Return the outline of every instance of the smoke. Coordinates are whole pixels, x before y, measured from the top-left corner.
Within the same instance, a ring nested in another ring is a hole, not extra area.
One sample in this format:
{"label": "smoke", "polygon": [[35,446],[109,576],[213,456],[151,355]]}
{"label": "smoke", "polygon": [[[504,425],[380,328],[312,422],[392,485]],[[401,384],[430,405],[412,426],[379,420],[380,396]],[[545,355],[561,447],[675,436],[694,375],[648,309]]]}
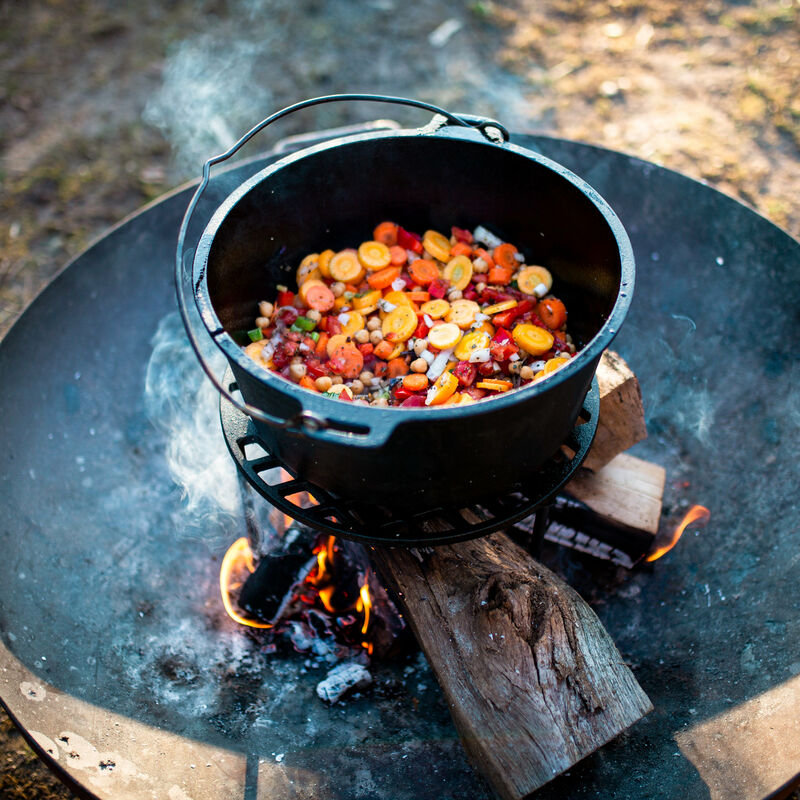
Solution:
{"label": "smoke", "polygon": [[[178,311],[163,317],[152,340],[153,350],[146,369],[144,400],[146,414],[154,426],[163,433],[165,441],[165,455],[170,475],[182,489],[186,500],[183,518],[195,525],[206,525],[242,517],[241,497],[235,466],[224,442],[219,419],[219,395],[201,370],[186,337]],[[216,371],[221,372],[224,366],[224,355],[214,352],[208,356]]]}

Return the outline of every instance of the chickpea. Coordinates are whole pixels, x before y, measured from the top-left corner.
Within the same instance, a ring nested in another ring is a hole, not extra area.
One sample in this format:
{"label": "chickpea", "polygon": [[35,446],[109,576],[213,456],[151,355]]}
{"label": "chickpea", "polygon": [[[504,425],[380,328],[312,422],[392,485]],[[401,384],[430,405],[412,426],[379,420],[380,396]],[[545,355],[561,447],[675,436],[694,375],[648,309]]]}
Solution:
{"label": "chickpea", "polygon": [[366,327],[368,331],[372,331],[377,330],[381,328],[382,322],[379,317],[373,317],[368,320]]}
{"label": "chickpea", "polygon": [[322,376],[317,378],[315,382],[315,386],[319,392],[326,392],[331,388],[332,384],[332,380],[330,376]]}
{"label": "chickpea", "polygon": [[330,288],[333,293],[335,297],[339,297],[343,295],[345,291],[345,285],[342,281],[338,281],[331,284]]}
{"label": "chickpea", "polygon": [[383,396],[378,396],[370,403],[374,406],[383,407],[388,407],[388,400]]}
{"label": "chickpea", "polygon": [[270,318],[264,316],[260,316],[255,319],[255,324],[257,328],[265,328],[269,327],[271,321]]}
{"label": "chickpea", "polygon": [[360,344],[364,344],[368,342],[370,338],[370,332],[363,328],[355,332],[354,337],[355,341]]}
{"label": "chickpea", "polygon": [[258,306],[260,315],[266,318],[271,318],[274,312],[274,307],[272,303],[265,301],[261,301]]}
{"label": "chickpea", "polygon": [[305,313],[305,317],[310,320],[317,324],[321,321],[322,315],[317,309],[311,309]]}
{"label": "chickpea", "polygon": [[423,352],[425,352],[427,348],[427,339],[421,338],[415,341],[413,348],[414,351],[417,356],[421,356]]}
{"label": "chickpea", "polygon": [[428,371],[429,366],[427,361],[423,358],[418,358],[411,362],[410,366],[410,370],[416,373],[424,373]]}
{"label": "chickpea", "polygon": [[481,282],[476,284],[475,289],[478,294],[482,293],[485,289],[486,288],[486,284]]}
{"label": "chickpea", "polygon": [[478,274],[483,274],[488,272],[488,266],[486,262],[482,258],[478,258],[473,261],[473,271]]}
{"label": "chickpea", "polygon": [[372,331],[369,335],[370,342],[374,345],[378,345],[383,339],[383,334],[381,330],[377,329]]}
{"label": "chickpea", "polygon": [[457,300],[462,299],[463,295],[462,291],[458,289],[452,289],[448,294],[448,301],[453,302]]}
{"label": "chickpea", "polygon": [[332,385],[338,385],[343,383],[344,382],[342,376],[338,375],[332,375],[331,378]]}
{"label": "chickpea", "polygon": [[364,370],[359,376],[359,378],[365,386],[370,384],[375,375],[369,370]]}
{"label": "chickpea", "polygon": [[510,362],[508,367],[511,374],[519,375],[523,367],[521,361],[516,361],[514,362]]}
{"label": "chickpea", "polygon": [[289,368],[289,374],[293,381],[297,381],[301,380],[306,374],[306,368],[305,364],[301,363],[292,363]]}
{"label": "chickpea", "polygon": [[529,381],[533,379],[534,375],[534,371],[531,367],[526,365],[522,367],[519,374],[521,379],[525,381]]}
{"label": "chickpea", "polygon": [[364,391],[364,385],[360,379],[355,379],[349,384],[350,388],[354,395],[361,395]]}
{"label": "chickpea", "polygon": [[295,365],[303,363],[303,359],[302,356],[293,356],[290,363],[293,365]]}

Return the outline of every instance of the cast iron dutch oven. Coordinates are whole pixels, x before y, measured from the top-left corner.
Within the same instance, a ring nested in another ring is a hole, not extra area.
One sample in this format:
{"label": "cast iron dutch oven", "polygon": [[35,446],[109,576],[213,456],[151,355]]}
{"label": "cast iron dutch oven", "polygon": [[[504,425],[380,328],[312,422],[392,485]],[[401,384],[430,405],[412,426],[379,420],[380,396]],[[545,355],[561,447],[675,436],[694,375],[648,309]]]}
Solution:
{"label": "cast iron dutch oven", "polygon": [[[284,109],[256,126],[228,152],[209,161],[180,231],[176,269],[179,303],[191,339],[207,373],[223,393],[228,394],[201,354],[186,305],[188,258],[183,246],[189,219],[214,164],[229,157],[254,134],[281,117],[312,104],[345,100],[373,100],[411,105],[435,112],[434,121],[425,128],[371,131],[324,142],[282,158],[237,187],[217,209],[198,241],[191,266],[191,285],[197,310],[207,333],[227,359],[244,400],[236,404],[249,414],[274,455],[292,472],[337,496],[404,510],[457,507],[528,485],[540,465],[557,451],[573,427],[602,353],[616,335],[630,305],[634,281],[634,259],[628,238],[616,214],[588,184],[552,160],[509,143],[507,131],[495,121],[455,115],[417,100],[367,95],[337,95],[305,101]],[[367,407],[322,397],[260,367],[244,353],[236,334],[253,326],[258,301],[275,297],[277,284],[293,285],[295,268],[307,253],[354,246],[385,218],[412,230],[468,228],[481,224],[518,246],[529,264],[544,264],[554,275],[554,290],[569,310],[568,328],[581,352],[546,381],[465,407],[407,408]]]}

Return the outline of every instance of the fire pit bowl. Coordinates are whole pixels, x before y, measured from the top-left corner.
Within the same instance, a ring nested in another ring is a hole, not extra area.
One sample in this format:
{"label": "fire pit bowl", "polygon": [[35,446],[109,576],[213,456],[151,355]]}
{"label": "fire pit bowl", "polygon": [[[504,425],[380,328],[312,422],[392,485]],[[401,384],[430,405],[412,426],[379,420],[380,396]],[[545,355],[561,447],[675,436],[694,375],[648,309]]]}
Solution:
{"label": "fire pit bowl", "polygon": [[[506,131],[498,122],[454,115],[419,101],[358,95],[340,95],[299,103],[264,120],[227,153],[205,164],[205,180],[212,164],[231,156],[244,142],[274,120],[308,105],[336,100],[375,99],[426,108],[439,115],[425,128],[367,132],[319,143],[279,160],[237,187],[217,209],[196,245],[191,265],[183,244],[189,217],[206,181],[201,185],[188,210],[179,239],[176,277],[181,311],[201,362],[220,390],[226,392],[201,353],[198,338],[210,337],[227,358],[245,402],[235,401],[251,416],[273,455],[294,474],[321,486],[334,495],[388,507],[453,507],[526,485],[526,478],[557,451],[573,428],[602,352],[616,335],[630,305],[634,280],[634,259],[628,238],[616,214],[589,185],[562,166],[534,152],[509,143]],[[547,381],[466,407],[380,408],[344,403],[317,395],[259,367],[241,349],[241,333],[252,326],[257,301],[274,297],[278,283],[293,286],[296,266],[308,252],[349,247],[385,218],[414,230],[484,225],[520,248],[528,263],[545,265],[553,274],[558,293],[570,310],[570,331],[581,352]],[[204,331],[186,307],[189,284]]]}

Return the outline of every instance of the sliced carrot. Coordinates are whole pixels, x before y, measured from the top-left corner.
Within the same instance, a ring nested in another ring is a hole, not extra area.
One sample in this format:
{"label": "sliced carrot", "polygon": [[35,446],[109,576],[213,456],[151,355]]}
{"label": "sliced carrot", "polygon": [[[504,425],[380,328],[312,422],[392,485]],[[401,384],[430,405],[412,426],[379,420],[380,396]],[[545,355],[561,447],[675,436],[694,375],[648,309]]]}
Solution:
{"label": "sliced carrot", "polygon": [[315,381],[307,374],[300,379],[299,384],[302,387],[316,392],[317,390],[315,385]]}
{"label": "sliced carrot", "polygon": [[429,381],[427,377],[424,373],[412,373],[406,375],[403,379],[403,386],[410,391],[421,391],[427,389],[429,384]]}
{"label": "sliced carrot", "polygon": [[352,249],[346,249],[336,253],[330,260],[329,265],[329,271],[332,278],[337,281],[341,281],[346,283],[354,281],[359,281],[364,273],[364,269],[358,258],[357,252]]}
{"label": "sliced carrot", "polygon": [[468,243],[459,241],[454,245],[451,248],[450,254],[452,258],[459,255],[464,255],[468,257],[472,257],[473,249]]}
{"label": "sliced carrot", "polygon": [[405,249],[397,245],[394,245],[389,247],[390,253],[390,263],[395,266],[401,266],[405,264],[407,260],[407,253]]}
{"label": "sliced carrot", "polygon": [[476,248],[473,254],[476,259],[480,258],[486,263],[489,268],[493,267],[495,263],[492,257],[489,252],[482,248]]}
{"label": "sliced carrot", "polygon": [[439,272],[438,268],[434,262],[427,259],[418,259],[409,266],[409,273],[413,281],[419,285],[423,286],[428,285],[439,277]]}
{"label": "sliced carrot", "polygon": [[390,264],[390,252],[388,246],[379,241],[370,241],[362,242],[357,251],[359,261],[368,271],[375,271],[384,268]]}
{"label": "sliced carrot", "polygon": [[376,272],[371,273],[367,279],[369,286],[374,289],[384,289],[391,285],[393,281],[399,277],[401,271],[399,266],[388,266]]}
{"label": "sliced carrot", "polygon": [[389,221],[385,221],[377,225],[373,233],[373,239],[390,247],[397,245],[397,234],[398,224]]}
{"label": "sliced carrot", "polygon": [[376,360],[376,361],[372,369],[374,375],[379,378],[385,375],[388,367],[387,362],[382,360]]}
{"label": "sliced carrot", "polygon": [[327,355],[327,346],[330,336],[325,332],[320,333],[320,334],[314,349],[315,354],[319,359]]}
{"label": "sliced carrot", "polygon": [[310,308],[318,311],[324,313],[332,309],[335,302],[335,297],[330,288],[323,284],[315,284],[309,288],[305,294],[305,301]]}
{"label": "sliced carrot", "polygon": [[518,265],[515,255],[518,251],[516,247],[509,243],[503,243],[494,248],[492,255],[496,265],[508,268],[513,271]]}
{"label": "sliced carrot", "polygon": [[536,311],[539,317],[550,330],[557,330],[563,327],[567,317],[567,313],[564,303],[560,300],[556,298],[547,298],[538,303]]}
{"label": "sliced carrot", "polygon": [[388,359],[393,353],[395,348],[395,344],[385,339],[375,346],[374,353],[375,356],[382,359]]}
{"label": "sliced carrot", "polygon": [[498,265],[490,268],[487,274],[487,281],[492,284],[505,285],[510,284],[513,274],[513,268]]}
{"label": "sliced carrot", "polygon": [[340,346],[335,349],[330,359],[329,364],[334,373],[341,375],[342,377],[352,379],[357,377],[362,372],[364,360],[361,352],[353,345],[348,343]]}
{"label": "sliced carrot", "polygon": [[430,293],[426,291],[418,290],[408,292],[408,294],[410,299],[417,303],[427,303],[430,299]]}
{"label": "sliced carrot", "polygon": [[387,374],[390,379],[407,375],[409,371],[409,367],[405,359],[398,357],[390,360],[388,364]]}

